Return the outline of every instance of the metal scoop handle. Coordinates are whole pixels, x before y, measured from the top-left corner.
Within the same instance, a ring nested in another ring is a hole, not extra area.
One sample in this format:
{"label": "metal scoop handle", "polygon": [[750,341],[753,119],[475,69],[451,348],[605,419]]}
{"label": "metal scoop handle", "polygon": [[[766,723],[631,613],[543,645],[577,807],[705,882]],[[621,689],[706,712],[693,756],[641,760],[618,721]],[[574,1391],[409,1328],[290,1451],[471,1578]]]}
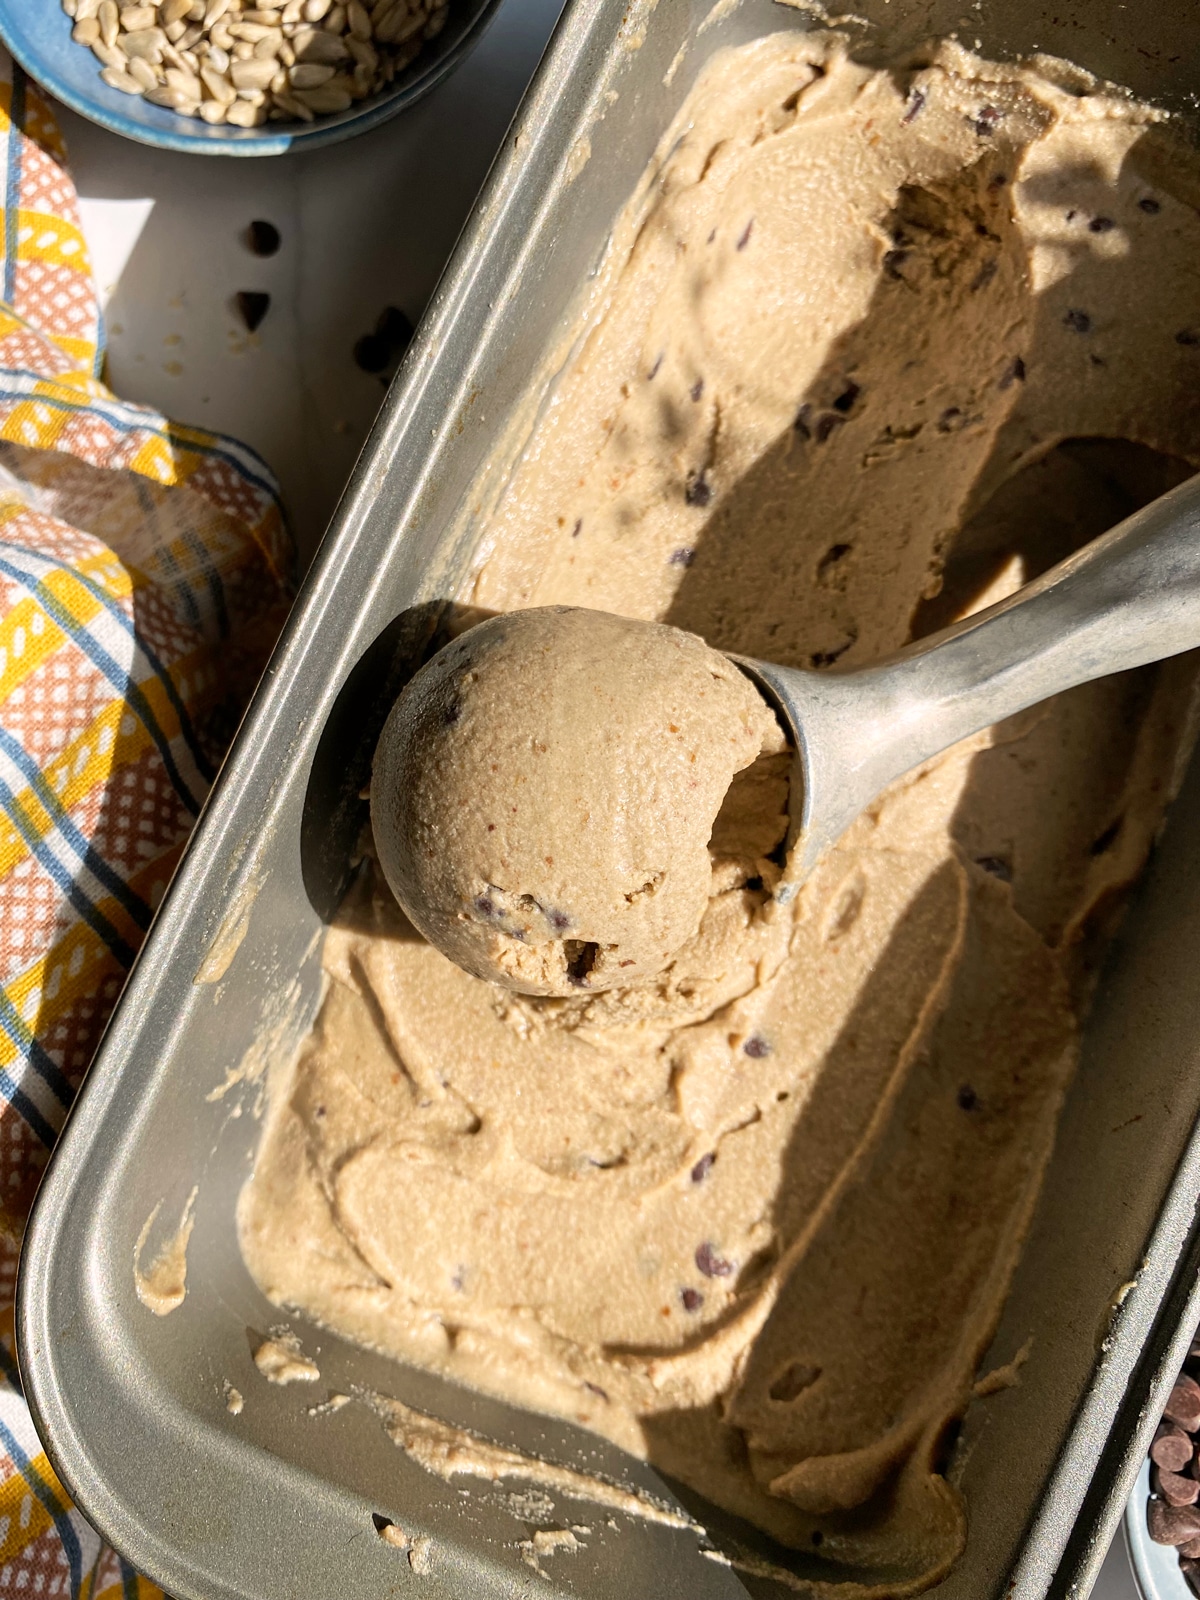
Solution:
{"label": "metal scoop handle", "polygon": [[961,739],[1073,686],[1200,647],[1200,474],[1139,511],[1005,600],[868,668],[812,672],[734,657],[768,693],[792,727],[802,782],[793,784],[792,838],[798,840],[798,865],[802,876],[888,783]]}

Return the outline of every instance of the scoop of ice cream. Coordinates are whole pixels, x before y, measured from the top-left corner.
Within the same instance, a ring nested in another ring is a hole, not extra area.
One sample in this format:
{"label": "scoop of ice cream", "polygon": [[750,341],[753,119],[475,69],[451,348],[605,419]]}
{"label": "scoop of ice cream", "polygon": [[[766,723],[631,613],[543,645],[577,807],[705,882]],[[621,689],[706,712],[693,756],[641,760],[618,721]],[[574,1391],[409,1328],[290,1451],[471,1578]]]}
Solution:
{"label": "scoop of ice cream", "polygon": [[444,648],[407,685],[390,713],[377,748],[371,791],[372,822],[380,863],[393,892],[418,930],[467,971],[530,994],[556,995],[628,985],[652,977],[696,933],[712,887],[709,837],[734,775],[783,742],[777,721],[758,691],[734,664],[695,636],[667,626],[579,608],[549,607],[492,617]]}

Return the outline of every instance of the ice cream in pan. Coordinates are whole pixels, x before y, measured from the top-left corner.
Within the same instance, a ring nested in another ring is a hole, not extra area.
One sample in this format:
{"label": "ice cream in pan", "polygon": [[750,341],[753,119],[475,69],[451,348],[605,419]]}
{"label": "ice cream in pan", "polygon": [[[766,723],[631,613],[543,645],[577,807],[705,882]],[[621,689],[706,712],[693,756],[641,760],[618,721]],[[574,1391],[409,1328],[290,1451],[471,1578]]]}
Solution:
{"label": "ice cream in pan", "polygon": [[[891,786],[786,898],[789,754],[766,704],[718,651],[816,669],[869,663],[1015,589],[1200,466],[1200,177],[1153,113],[1055,63],[998,67],[948,44],[879,72],[856,64],[836,36],[790,32],[715,57],[701,76],[616,228],[600,295],[482,538],[466,601],[491,613],[570,604],[697,634],[629,710],[650,729],[679,683],[679,714],[628,792],[695,751],[714,787],[679,812],[680,893],[632,870],[658,824],[649,804],[607,849],[594,907],[630,931],[617,968],[562,941],[547,993],[527,995],[463,970],[417,935],[370,864],[326,944],[330,989],[313,1035],[272,1087],[267,1126],[240,1212],[243,1253],[265,1292],[359,1341],[604,1434],[795,1549],[818,1550],[853,1582],[892,1593],[936,1581],[963,1545],[965,1510],[943,1471],[950,1428],[967,1406],[1027,1228],[1100,953],[1151,845],[1190,745],[1196,669],[1187,657],[1087,684],[965,741]],[[495,808],[571,804],[569,728],[539,759],[555,781],[477,797]],[[586,759],[588,698],[614,686],[601,640],[594,673],[578,682],[578,758]],[[481,913],[517,926],[498,864]],[[504,742],[503,699],[488,706],[489,736]]]}

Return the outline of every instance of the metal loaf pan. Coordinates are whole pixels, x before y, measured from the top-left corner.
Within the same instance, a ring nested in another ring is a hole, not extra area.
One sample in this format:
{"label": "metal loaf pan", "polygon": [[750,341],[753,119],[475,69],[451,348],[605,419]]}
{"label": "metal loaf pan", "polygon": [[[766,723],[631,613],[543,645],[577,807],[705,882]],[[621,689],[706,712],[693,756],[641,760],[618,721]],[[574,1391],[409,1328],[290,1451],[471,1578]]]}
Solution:
{"label": "metal loaf pan", "polygon": [[[498,1490],[443,1483],[396,1450],[366,1405],[309,1416],[328,1391],[379,1390],[518,1448],[667,1493],[650,1469],[573,1427],[504,1407],[290,1320],[323,1374],[320,1384],[267,1385],[252,1366],[251,1345],[281,1319],[245,1273],[235,1237],[235,1204],[255,1147],[254,1082],[214,1093],[250,1050],[282,1052],[311,1018],[318,997],[321,935],[345,879],[374,729],[399,678],[429,641],[469,562],[481,464],[497,437],[515,437],[530,382],[550,383],[553,351],[603,253],[610,226],[701,65],[716,49],[774,29],[813,26],[805,11],[757,0],[709,9],[709,0],[572,0],[396,382],[60,1143],[27,1234],[19,1291],[19,1335],[26,1390],[57,1469],[95,1525],[178,1600],[368,1599],[397,1592],[485,1597],[528,1592],[642,1600],[702,1600],[783,1590],[705,1559],[691,1533],[563,1508],[595,1529],[582,1550],[533,1574],[515,1546],[528,1533]],[[952,1466],[972,1519],[968,1553],[938,1593],[948,1600],[1022,1600],[1087,1592],[1199,1305],[1195,1208],[1200,1189],[1200,984],[1200,767],[1195,765],[1112,957],[1034,1228],[990,1359],[1003,1362],[1033,1339],[1020,1386],[970,1410]],[[952,31],[1002,57],[1040,46],[1186,114],[1200,80],[1200,8],[1154,0],[1132,11],[1114,1],[867,0],[866,51]],[[161,1226],[176,1219],[198,1185],[184,1305],[160,1319],[135,1297],[134,1248],[154,1206]],[[373,1512],[434,1540],[425,1578],[374,1532]],[[226,1382],[246,1396],[240,1416],[226,1410]]]}

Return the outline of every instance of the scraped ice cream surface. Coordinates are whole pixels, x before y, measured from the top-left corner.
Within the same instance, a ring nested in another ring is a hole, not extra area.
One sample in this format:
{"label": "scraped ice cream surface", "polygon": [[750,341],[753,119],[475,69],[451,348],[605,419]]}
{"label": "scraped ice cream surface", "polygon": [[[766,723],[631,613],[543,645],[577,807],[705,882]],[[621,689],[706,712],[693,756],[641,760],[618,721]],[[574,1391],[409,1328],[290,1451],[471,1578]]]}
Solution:
{"label": "scraped ice cream surface", "polygon": [[[816,1582],[897,1595],[937,1582],[963,1548],[965,1509],[945,1471],[944,1438],[971,1398],[1032,1214],[1100,952],[1151,846],[1190,745],[1196,667],[1184,658],[1082,687],[959,745],[893,786],[827,854],[793,899],[778,894],[786,776],[739,731],[722,773],[743,764],[699,859],[709,794],[683,831],[706,895],[696,926],[656,971],[604,989],[528,996],[464,971],[419,937],[369,860],[326,943],[329,991],[313,1035],[273,1080],[267,1125],[240,1211],[244,1257],[267,1294],[370,1346],[604,1435],[800,1552]],[[565,605],[672,626],[722,651],[818,669],[866,663],[1012,590],[1200,466],[1200,177],[1152,112],[1060,65],[996,66],[946,43],[882,71],[856,64],[837,35],[794,31],[716,55],[702,71],[625,212],[545,406],[535,383],[528,427],[459,599],[477,615]],[[548,879],[514,875],[481,853],[481,877],[554,907]],[[480,972],[505,958],[485,937]],[[557,775],[547,803],[574,803]]]}
{"label": "scraped ice cream surface", "polygon": [[372,822],[380,864],[403,909],[425,937],[468,971],[525,993],[561,996],[628,985],[657,975],[697,931],[712,894],[714,828],[736,775],[763,761],[753,778],[775,777],[776,813],[764,844],[775,850],[786,831],[787,746],[775,717],[751,682],[726,658],[683,630],[579,608],[548,607],[502,615],[481,624],[438,653],[402,692],[381,735],[371,784]]}

